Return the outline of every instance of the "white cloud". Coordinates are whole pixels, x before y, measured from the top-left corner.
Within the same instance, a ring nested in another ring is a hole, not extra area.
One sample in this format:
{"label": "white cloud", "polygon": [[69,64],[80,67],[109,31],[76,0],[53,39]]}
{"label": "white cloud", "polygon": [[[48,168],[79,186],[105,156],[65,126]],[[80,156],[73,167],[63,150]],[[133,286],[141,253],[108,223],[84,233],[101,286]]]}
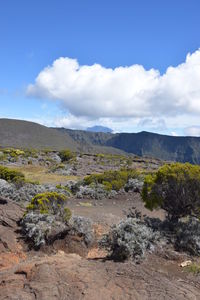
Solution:
{"label": "white cloud", "polygon": [[166,120],[160,119],[144,118],[146,119],[141,119],[138,124],[139,127],[148,128],[152,130],[154,130],[163,131],[167,129],[167,127],[165,121]]}
{"label": "white cloud", "polygon": [[[179,118],[181,125],[185,115],[187,120],[191,120],[195,115],[197,118],[200,113],[200,49],[192,54],[187,55],[185,62],[175,67],[169,67],[163,75],[160,75],[159,71],[154,69],[146,70],[140,65],[134,65],[127,67],[120,67],[113,69],[104,67],[98,64],[80,66],[77,60],[62,57],[54,61],[52,65],[47,67],[39,73],[34,84],[30,84],[27,89],[27,95],[59,101],[63,109],[69,112],[69,115],[61,121],[67,125],[73,124],[80,127],[81,121],[89,124],[96,120],[101,120],[108,123],[113,123],[116,128],[120,124],[126,127],[130,126],[130,122],[142,124],[143,120],[150,120],[154,127],[158,125],[164,128],[166,123],[170,127],[169,120],[174,124],[173,117]],[[185,127],[189,126],[190,123],[186,123]]]}
{"label": "white cloud", "polygon": [[185,128],[184,133],[186,134],[184,135],[191,136],[200,136],[200,126],[193,126]]}
{"label": "white cloud", "polygon": [[179,135],[174,131],[173,132],[172,130],[171,135],[176,137],[177,136]]}

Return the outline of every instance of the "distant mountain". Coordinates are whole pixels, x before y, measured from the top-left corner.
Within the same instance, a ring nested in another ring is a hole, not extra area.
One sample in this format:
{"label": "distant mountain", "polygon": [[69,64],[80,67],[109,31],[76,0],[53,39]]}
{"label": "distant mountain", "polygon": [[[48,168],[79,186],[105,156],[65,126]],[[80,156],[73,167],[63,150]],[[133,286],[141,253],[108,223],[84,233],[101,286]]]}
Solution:
{"label": "distant mountain", "polygon": [[139,133],[122,133],[114,135],[106,142],[106,145],[114,147],[120,149],[129,153],[133,153],[140,156],[148,156],[158,158],[163,160],[167,160],[183,162],[188,162],[196,164],[200,164],[200,137],[182,137],[162,135],[153,133],[145,132],[141,132]]}
{"label": "distant mountain", "polygon": [[113,130],[110,128],[98,125],[95,126],[91,127],[89,127],[85,130],[91,132],[96,132],[111,133]]}
{"label": "distant mountain", "polygon": [[164,160],[173,161],[188,162],[196,164],[200,164],[200,137],[179,137],[163,135],[148,132],[132,133],[118,133],[116,134],[100,132],[92,132],[76,130],[72,130],[63,128],[50,128],[31,122],[16,120],[4,119],[0,119],[0,147],[34,148],[38,149],[45,148],[49,148],[57,150],[68,148],[75,151],[87,153],[106,153],[121,154],[128,153],[140,156],[145,156],[158,158]]}
{"label": "distant mountain", "polygon": [[123,150],[118,149],[111,146],[106,145],[107,141],[113,137],[113,134],[109,133],[97,132],[93,132],[78,130],[74,130],[63,128],[54,128],[54,130],[59,131],[70,136],[79,146],[78,145],[78,150],[82,152],[89,153],[104,153],[121,154],[125,154]]}
{"label": "distant mountain", "polygon": [[77,142],[84,144],[91,144],[97,146],[101,146],[111,147],[114,149],[119,149],[125,151],[123,152],[134,154],[140,156],[145,156],[158,158],[164,160],[186,162],[188,162],[196,164],[200,164],[200,137],[179,137],[163,135],[152,133],[147,132],[133,133],[119,133],[115,134],[109,133],[99,133],[75,130],[63,129],[67,133]]}

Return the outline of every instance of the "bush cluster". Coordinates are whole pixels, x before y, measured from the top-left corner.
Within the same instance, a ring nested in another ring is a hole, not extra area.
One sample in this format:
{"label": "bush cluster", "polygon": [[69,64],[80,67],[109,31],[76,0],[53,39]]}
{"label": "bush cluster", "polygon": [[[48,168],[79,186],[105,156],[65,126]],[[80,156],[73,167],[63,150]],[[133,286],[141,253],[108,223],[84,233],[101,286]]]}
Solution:
{"label": "bush cluster", "polygon": [[170,165],[165,165],[160,168],[157,172],[152,175],[147,175],[145,179],[142,193],[142,197],[144,201],[147,208],[152,209],[160,207],[164,209],[168,214],[168,218],[173,221],[177,221],[179,218],[184,217],[190,215],[200,216],[200,166],[192,165],[188,163],[184,164],[180,163],[174,163]]}
{"label": "bush cluster", "polygon": [[27,211],[37,211],[42,214],[50,214],[57,215],[61,217],[67,222],[71,217],[71,212],[69,208],[65,207],[66,201],[67,203],[67,198],[65,195],[55,192],[47,192],[39,194],[38,194],[34,197],[32,199],[30,203],[27,207]]}
{"label": "bush cluster", "polygon": [[2,166],[0,166],[0,179],[3,179],[9,182],[13,182],[18,183],[23,182],[25,181],[25,177],[24,174],[19,171]]}
{"label": "bush cluster", "polygon": [[64,162],[68,161],[70,160],[76,157],[75,156],[75,155],[71,150],[67,149],[65,150],[63,150],[59,152],[59,155],[63,163]]}
{"label": "bush cluster", "polygon": [[87,185],[95,184],[100,183],[98,184],[103,184],[106,190],[111,191],[109,190],[114,190],[118,191],[122,188],[123,188],[130,178],[137,178],[139,175],[138,171],[134,169],[120,169],[122,170],[114,171],[105,171],[104,173],[100,174],[93,174],[88,176],[84,178],[84,184]]}

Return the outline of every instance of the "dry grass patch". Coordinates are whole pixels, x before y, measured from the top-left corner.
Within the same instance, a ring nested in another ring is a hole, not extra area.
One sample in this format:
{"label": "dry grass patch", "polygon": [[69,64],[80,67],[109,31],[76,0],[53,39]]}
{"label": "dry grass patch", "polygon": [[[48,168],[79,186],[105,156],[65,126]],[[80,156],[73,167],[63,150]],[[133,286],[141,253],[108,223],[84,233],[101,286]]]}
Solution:
{"label": "dry grass patch", "polygon": [[20,171],[24,174],[26,179],[31,181],[38,182],[42,184],[59,184],[64,183],[69,180],[76,180],[79,178],[76,176],[67,176],[50,173],[49,172],[48,168],[44,167],[45,166],[41,166],[25,165],[27,166],[22,166],[16,167],[13,169]]}

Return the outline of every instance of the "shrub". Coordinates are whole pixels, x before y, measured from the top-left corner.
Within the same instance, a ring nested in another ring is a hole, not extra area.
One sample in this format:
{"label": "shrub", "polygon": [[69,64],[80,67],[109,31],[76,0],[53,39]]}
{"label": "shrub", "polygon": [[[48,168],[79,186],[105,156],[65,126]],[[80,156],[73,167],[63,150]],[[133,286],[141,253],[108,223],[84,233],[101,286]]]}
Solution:
{"label": "shrub", "polygon": [[3,152],[6,154],[10,154],[11,157],[16,157],[22,155],[22,156],[26,153],[22,150],[18,149],[14,149],[10,148],[12,149],[3,149]]}
{"label": "shrub", "polygon": [[67,201],[67,197],[65,195],[54,192],[46,192],[44,193],[38,194],[34,197],[32,198],[31,203],[27,206],[27,210],[29,211],[34,210],[32,211],[37,211],[42,214],[50,214],[57,215],[61,217],[66,221],[68,221],[69,220],[71,216],[71,212],[69,208],[64,208],[65,205]]}
{"label": "shrub", "polygon": [[195,166],[188,163],[184,164],[178,163],[174,163],[170,165],[165,165],[160,168],[157,172],[152,175],[147,175],[145,179],[142,193],[142,197],[145,203],[145,206],[151,210],[155,208],[160,207],[164,209],[168,213],[168,217],[170,220],[177,221],[181,217],[192,215],[200,216],[200,166]]}
{"label": "shrub", "polygon": [[64,150],[63,150],[59,152],[59,155],[62,161],[62,162],[71,160],[71,159],[75,157],[74,153],[72,152],[68,149]]}
{"label": "shrub", "polygon": [[58,184],[57,186],[56,184],[56,188],[60,190],[65,190],[69,193],[71,194],[72,193],[69,187],[61,185],[62,184]]}
{"label": "shrub", "polygon": [[71,210],[67,207],[66,208],[65,206],[64,211],[63,217],[65,222],[68,222],[71,218],[72,214]]}
{"label": "shrub", "polygon": [[113,189],[114,190],[118,191],[122,188],[123,188],[130,178],[135,178],[139,176],[139,172],[134,169],[122,169],[118,171],[106,171],[102,174],[92,174],[84,178],[84,183],[85,185],[89,185],[93,183],[98,184],[96,183],[102,184],[106,187],[104,188],[109,191]]}
{"label": "shrub", "polygon": [[18,183],[23,182],[25,181],[25,177],[24,174],[19,171],[13,170],[15,169],[10,169],[6,167],[2,166],[0,166],[0,179],[3,179],[7,181],[12,182]]}
{"label": "shrub", "polygon": [[110,257],[116,261],[123,261],[129,258],[138,261],[144,256],[145,252],[153,249],[154,243],[156,243],[160,236],[155,232],[142,221],[138,218],[128,218],[123,220],[117,225],[113,225],[108,233],[103,236],[99,243],[100,247],[106,248],[110,253]]}
{"label": "shrub", "polygon": [[200,265],[199,265],[195,263],[192,264],[187,267],[187,270],[195,275],[196,275],[200,274]]}
{"label": "shrub", "polygon": [[38,150],[34,149],[26,149],[25,148],[23,157],[27,158],[31,157],[36,158],[38,158]]}

